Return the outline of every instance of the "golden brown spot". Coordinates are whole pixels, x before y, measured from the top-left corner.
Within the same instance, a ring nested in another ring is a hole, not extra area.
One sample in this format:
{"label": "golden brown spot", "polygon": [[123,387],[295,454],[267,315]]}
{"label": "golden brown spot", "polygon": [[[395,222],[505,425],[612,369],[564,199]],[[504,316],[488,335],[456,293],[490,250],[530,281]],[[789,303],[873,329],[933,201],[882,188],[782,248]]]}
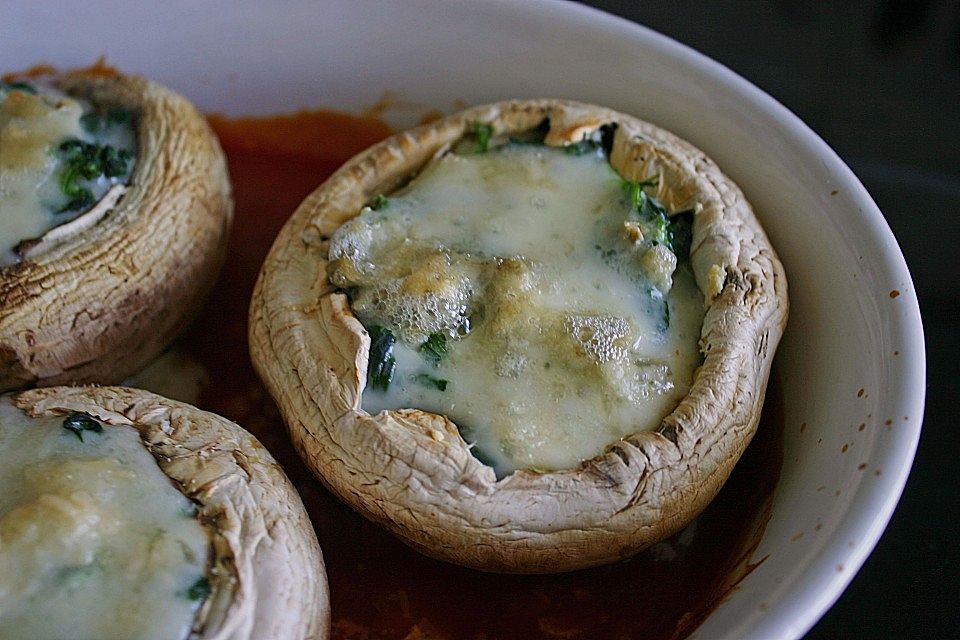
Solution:
{"label": "golden brown spot", "polygon": [[800,433],[803,433],[806,429],[807,425],[805,422],[800,425]]}
{"label": "golden brown spot", "polygon": [[865,390],[864,388],[860,388],[857,393],[857,397],[863,397]]}
{"label": "golden brown spot", "polygon": [[802,538],[804,534],[805,533],[801,531],[796,534],[791,538],[791,542],[795,542]]}
{"label": "golden brown spot", "polygon": [[843,453],[846,453],[849,448],[850,445],[845,443],[841,449],[842,454]]}
{"label": "golden brown spot", "polygon": [[627,240],[632,243],[637,244],[641,243],[643,241],[644,237],[638,222],[634,221],[624,221],[622,233]]}
{"label": "golden brown spot", "polygon": [[901,293],[897,290],[895,289],[890,291],[889,295],[891,299],[893,299],[897,298],[900,294]]}
{"label": "golden brown spot", "polygon": [[862,464],[858,465],[858,470],[862,471],[863,470],[867,467],[867,464],[865,463],[860,463]]}
{"label": "golden brown spot", "polygon": [[839,192],[840,191],[835,189],[831,191],[830,195],[832,196],[836,196]]}
{"label": "golden brown spot", "polygon": [[862,432],[863,431],[864,431],[866,426],[865,423],[861,423],[858,428],[858,431]]}

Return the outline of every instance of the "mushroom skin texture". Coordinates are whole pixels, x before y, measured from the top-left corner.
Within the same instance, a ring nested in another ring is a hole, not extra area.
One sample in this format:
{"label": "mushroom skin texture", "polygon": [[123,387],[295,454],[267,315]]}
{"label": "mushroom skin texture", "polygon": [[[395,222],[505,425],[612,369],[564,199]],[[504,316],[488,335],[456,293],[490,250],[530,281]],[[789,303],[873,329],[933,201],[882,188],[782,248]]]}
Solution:
{"label": "mushroom skin texture", "polygon": [[35,242],[29,242],[21,262],[0,268],[0,390],[83,382],[116,383],[145,366],[170,344],[199,308],[214,283],[225,254],[234,209],[226,162],[216,137],[201,114],[183,96],[143,78],[123,75],[99,66],[89,70],[39,76],[69,94],[88,99],[95,104],[126,108],[134,113],[137,145],[136,163],[125,193],[110,207],[97,206],[67,224],[56,227]]}
{"label": "mushroom skin texture", "polygon": [[[679,531],[715,497],[756,430],[775,349],[786,323],[788,306],[784,271],[742,192],[699,149],[654,125],[605,108],[559,100],[510,101],[473,108],[385,140],[350,160],[302,203],[278,236],[260,273],[250,310],[250,345],[254,365],[279,406],[298,452],[322,482],[344,501],[428,556],[482,570],[517,573],[545,573],[585,568],[623,559]],[[637,181],[661,174],[657,196],[670,212],[694,210],[691,265],[707,306],[700,343],[704,358],[689,393],[655,431],[631,434],[573,469],[556,472],[518,471],[498,481],[493,470],[475,458],[449,418],[413,409],[384,411],[372,417],[360,408],[368,366],[369,335],[327,277],[327,237],[379,194],[389,194],[432,158],[469,133],[474,122],[490,123],[496,136],[533,130],[547,117],[551,126],[544,142],[555,147],[577,142],[607,124],[616,124],[609,162],[623,178]]]}
{"label": "mushroom skin texture", "polygon": [[198,517],[211,536],[212,564],[207,575],[212,590],[197,614],[191,638],[199,640],[258,640],[265,637],[278,640],[323,639],[329,637],[329,593],[323,559],[314,531],[299,496],[278,464],[253,435],[223,417],[145,391],[121,387],[53,387],[25,391],[14,397],[14,404],[31,416],[61,415],[74,411],[86,413],[107,425],[128,425],[137,429],[144,445],[183,494],[198,503]]}

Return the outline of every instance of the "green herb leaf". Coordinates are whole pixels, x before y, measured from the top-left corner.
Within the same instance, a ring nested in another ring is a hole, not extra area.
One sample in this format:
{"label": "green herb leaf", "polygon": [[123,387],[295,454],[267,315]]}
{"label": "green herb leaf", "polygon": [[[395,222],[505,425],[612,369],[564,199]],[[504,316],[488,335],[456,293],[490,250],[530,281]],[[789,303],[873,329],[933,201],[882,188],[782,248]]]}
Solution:
{"label": "green herb leaf", "polygon": [[448,380],[436,378],[427,374],[418,374],[414,377],[416,381],[424,386],[432,386],[440,391],[445,391],[448,384]]}
{"label": "green herb leaf", "polygon": [[672,250],[670,242],[670,236],[668,228],[669,221],[665,207],[655,197],[649,196],[644,192],[641,192],[641,201],[639,206],[640,218],[651,224],[653,228],[651,237],[654,243],[665,245]]}
{"label": "green herb leaf", "polygon": [[108,145],[101,148],[99,158],[102,164],[102,172],[105,177],[118,177],[122,176],[126,173],[128,161],[130,160],[130,153],[124,149],[119,149]]}
{"label": "green herb leaf", "polygon": [[384,208],[389,204],[389,199],[382,194],[379,194],[370,205],[370,208],[375,211],[378,211]]}
{"label": "green herb leaf", "polygon": [[446,335],[438,332],[430,335],[427,340],[417,348],[424,356],[428,360],[435,366],[446,356],[448,352]]}
{"label": "green herb leaf", "polygon": [[371,341],[368,364],[367,384],[373,389],[386,391],[393,378],[396,368],[396,360],[392,354],[396,339],[393,333],[388,329],[378,326],[372,326],[369,331]]}
{"label": "green herb leaf", "polygon": [[131,155],[126,149],[118,149],[110,145],[99,145],[74,138],[63,141],[58,148],[63,167],[60,177],[61,190],[68,198],[68,203],[57,212],[60,213],[88,208],[93,205],[95,200],[92,191],[78,183],[82,180],[92,180],[104,175],[109,178],[126,176]]}
{"label": "green herb leaf", "polygon": [[37,90],[30,84],[22,81],[14,81],[12,82],[0,82],[0,88],[6,91],[15,91],[15,90],[30,94],[36,94]]}
{"label": "green herb leaf", "polygon": [[655,187],[659,185],[659,174],[642,181],[637,181],[621,180],[621,184],[627,197],[629,202],[635,207],[639,208],[642,204],[645,187]]}
{"label": "green herb leaf", "polygon": [[487,123],[482,123],[478,121],[474,121],[471,126],[471,132],[476,138],[479,154],[488,151],[489,143],[493,133],[493,126]]}
{"label": "green herb leaf", "polygon": [[208,579],[204,576],[202,576],[191,585],[184,594],[190,601],[197,602],[201,602],[209,596],[211,592],[211,587]]}
{"label": "green herb leaf", "polygon": [[102,425],[96,420],[87,414],[79,412],[71,412],[63,421],[62,426],[76,435],[81,442],[83,442],[83,432],[88,431],[97,433],[101,433],[103,429]]}

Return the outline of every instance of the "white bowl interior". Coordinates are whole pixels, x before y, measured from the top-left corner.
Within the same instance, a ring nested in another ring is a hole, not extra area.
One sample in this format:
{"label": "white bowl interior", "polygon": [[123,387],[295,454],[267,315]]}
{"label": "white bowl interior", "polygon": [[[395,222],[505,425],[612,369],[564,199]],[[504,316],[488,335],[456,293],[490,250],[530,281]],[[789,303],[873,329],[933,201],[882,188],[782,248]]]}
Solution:
{"label": "white bowl interior", "polygon": [[47,62],[62,68],[87,65],[102,56],[125,71],[142,73],[186,93],[205,110],[236,114],[269,114],[321,107],[358,111],[391,93],[395,106],[388,114],[395,123],[409,124],[429,107],[452,111],[456,106],[515,97],[565,97],[606,105],[644,118],[680,134],[711,155],[748,195],[786,267],[791,301],[790,323],[775,364],[785,395],[785,460],[770,520],[755,558],[767,557],[711,615],[694,637],[789,637],[803,635],[839,595],[876,543],[902,491],[918,440],[923,407],[925,371],[922,331],[916,297],[902,255],[880,212],[858,181],[827,145],[783,107],[729,70],[666,38],[631,23],[569,3],[503,1],[479,3],[420,0],[398,3],[292,0],[278,5],[228,1],[118,4],[94,0],[83,11],[99,19],[85,21],[79,38],[74,10],[67,3],[35,2],[6,5],[0,31],[0,56],[7,71]]}

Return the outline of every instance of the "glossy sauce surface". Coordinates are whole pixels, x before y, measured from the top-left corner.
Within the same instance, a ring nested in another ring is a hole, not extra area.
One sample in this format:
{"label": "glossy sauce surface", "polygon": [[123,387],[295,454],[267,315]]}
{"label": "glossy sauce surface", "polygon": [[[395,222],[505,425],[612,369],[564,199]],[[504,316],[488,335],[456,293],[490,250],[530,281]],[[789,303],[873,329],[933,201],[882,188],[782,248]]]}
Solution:
{"label": "glossy sauce surface", "polygon": [[239,119],[210,118],[227,154],[236,198],[236,220],[224,271],[203,313],[182,343],[212,374],[198,405],[236,421],[255,434],[279,461],[301,495],[314,523],[324,554],[330,584],[334,639],[429,638],[433,640],[520,638],[528,639],[678,638],[687,636],[761,559],[751,557],[765,525],[782,460],[782,417],[775,371],[757,435],[716,500],[686,530],[627,561],[593,570],[546,576],[511,576],[481,573],[428,559],[407,547],[333,498],[305,467],[293,449],[278,411],[256,378],[246,348],[247,307],[259,267],[277,232],[302,199],[348,158],[391,132],[382,122],[320,111],[279,118]]}

